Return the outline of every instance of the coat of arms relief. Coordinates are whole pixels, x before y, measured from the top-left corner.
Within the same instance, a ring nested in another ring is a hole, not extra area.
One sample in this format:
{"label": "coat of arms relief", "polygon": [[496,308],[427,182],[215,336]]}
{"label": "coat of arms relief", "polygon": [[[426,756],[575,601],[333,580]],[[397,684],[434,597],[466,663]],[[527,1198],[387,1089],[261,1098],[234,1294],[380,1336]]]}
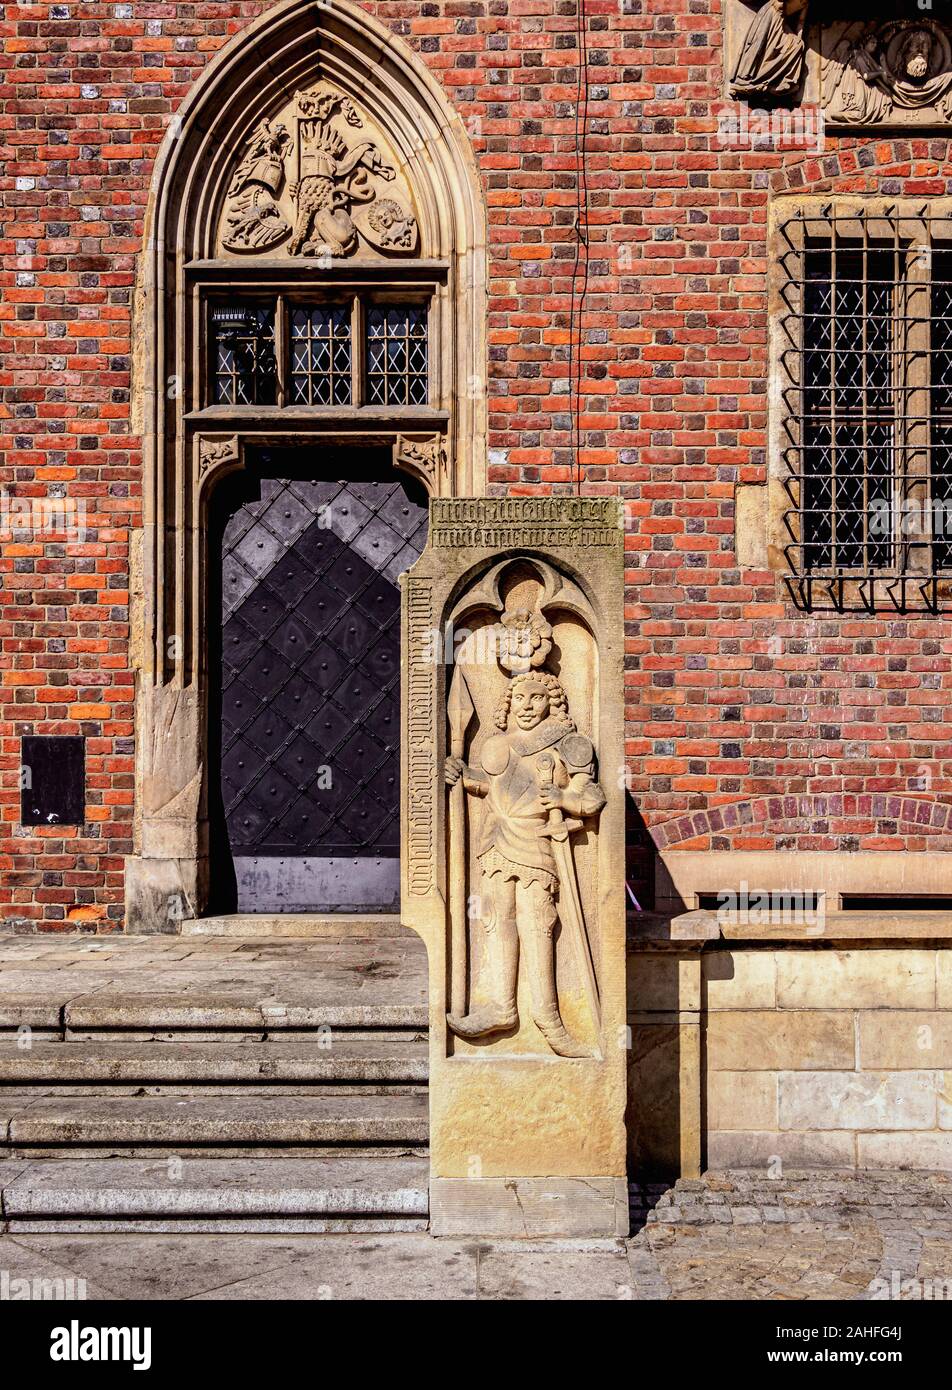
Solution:
{"label": "coat of arms relief", "polygon": [[754,10],[740,0],[731,0],[728,65],[730,95],[755,104],[762,99],[817,104],[830,123],[851,126],[943,126],[952,121],[952,26],[922,13],[897,18],[895,5],[879,10],[873,5],[869,17],[855,18],[856,10],[833,4],[820,5],[814,0],[765,0]]}
{"label": "coat of arms relief", "polygon": [[411,255],[417,250],[418,230],[409,191],[386,154],[384,138],[344,94],[323,82],[299,94],[277,117],[260,121],[250,135],[228,188],[219,231],[220,244],[227,253],[248,254],[282,253],[294,256],[349,257],[362,247],[386,255]]}

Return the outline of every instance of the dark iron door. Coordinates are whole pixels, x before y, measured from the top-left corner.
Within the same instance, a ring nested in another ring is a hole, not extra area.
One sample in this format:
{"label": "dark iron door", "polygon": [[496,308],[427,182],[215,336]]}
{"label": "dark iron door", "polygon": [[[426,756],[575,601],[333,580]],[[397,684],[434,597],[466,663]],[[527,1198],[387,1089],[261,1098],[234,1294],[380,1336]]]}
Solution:
{"label": "dark iron door", "polygon": [[399,909],[399,751],[400,605],[397,576],[414,562],[426,542],[425,502],[400,481],[323,482],[297,478],[243,478],[221,533],[221,799],[237,910],[250,912],[395,911]]}

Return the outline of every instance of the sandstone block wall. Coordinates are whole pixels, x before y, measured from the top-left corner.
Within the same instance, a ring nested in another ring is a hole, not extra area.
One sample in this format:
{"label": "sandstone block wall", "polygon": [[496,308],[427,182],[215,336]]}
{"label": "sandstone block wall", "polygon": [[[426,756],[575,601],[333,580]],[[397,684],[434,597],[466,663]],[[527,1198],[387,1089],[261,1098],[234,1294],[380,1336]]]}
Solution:
{"label": "sandstone block wall", "polygon": [[[702,1165],[712,1168],[750,1167],[915,1168],[952,1169],[952,949],[911,946],[855,947],[721,945],[694,957],[701,1009],[679,985],[685,962],[670,951],[635,955],[629,961],[630,996],[639,1006],[631,1015],[630,1134],[636,1172],[669,1171],[677,1162],[693,1118],[700,1131]],[[692,1117],[684,1093],[693,1064],[689,1044],[691,1028],[697,1028],[700,1060],[696,1110]]]}

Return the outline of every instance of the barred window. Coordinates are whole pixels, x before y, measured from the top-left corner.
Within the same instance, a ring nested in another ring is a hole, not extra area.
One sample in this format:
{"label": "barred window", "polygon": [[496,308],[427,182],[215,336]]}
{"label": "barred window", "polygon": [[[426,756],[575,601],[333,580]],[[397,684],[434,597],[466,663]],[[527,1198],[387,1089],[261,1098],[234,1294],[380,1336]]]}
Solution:
{"label": "barred window", "polygon": [[827,206],[801,210],[781,228],[784,243],[779,365],[784,408],[780,444],[784,473],[784,543],[796,596],[805,606],[922,607],[948,606],[952,596],[952,220],[923,210]]}

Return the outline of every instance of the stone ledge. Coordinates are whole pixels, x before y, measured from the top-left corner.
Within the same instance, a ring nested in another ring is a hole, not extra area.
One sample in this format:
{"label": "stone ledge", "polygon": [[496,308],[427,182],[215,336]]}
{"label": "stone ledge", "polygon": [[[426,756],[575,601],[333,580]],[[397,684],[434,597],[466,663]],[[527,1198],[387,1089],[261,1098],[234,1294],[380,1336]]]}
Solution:
{"label": "stone ledge", "polygon": [[677,915],[650,913],[628,915],[628,953],[694,944],[702,949],[706,943],[765,944],[808,946],[837,944],[868,945],[872,946],[906,944],[952,946],[952,911],[831,911],[820,914],[815,922],[764,921],[725,917],[712,910],[699,909]]}

